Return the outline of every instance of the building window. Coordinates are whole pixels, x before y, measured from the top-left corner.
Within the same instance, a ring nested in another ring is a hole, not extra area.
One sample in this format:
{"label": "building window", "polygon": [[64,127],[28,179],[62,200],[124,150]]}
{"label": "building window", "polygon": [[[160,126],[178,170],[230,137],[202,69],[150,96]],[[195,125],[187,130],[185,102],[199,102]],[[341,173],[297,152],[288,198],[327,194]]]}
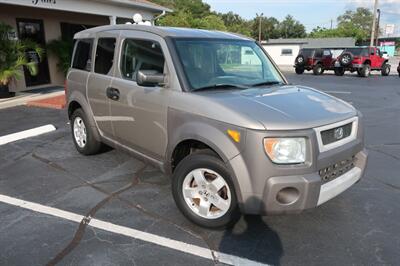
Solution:
{"label": "building window", "polygon": [[153,41],[128,39],[124,42],[121,63],[121,72],[124,78],[136,81],[136,75],[138,71],[143,70],[153,70],[159,73],[164,73],[164,68],[165,60],[159,43]]}
{"label": "building window", "polygon": [[91,61],[92,46],[93,40],[91,39],[82,39],[77,42],[76,45],[75,53],[72,66],[73,68],[83,70],[90,71],[91,69]]}
{"label": "building window", "polygon": [[116,39],[114,38],[100,38],[99,37],[96,51],[95,72],[100,74],[107,75],[111,69],[113,65],[114,53],[115,49]]}
{"label": "building window", "polygon": [[293,53],[292,49],[282,49],[281,51],[281,55],[284,56],[289,56],[293,55]]}

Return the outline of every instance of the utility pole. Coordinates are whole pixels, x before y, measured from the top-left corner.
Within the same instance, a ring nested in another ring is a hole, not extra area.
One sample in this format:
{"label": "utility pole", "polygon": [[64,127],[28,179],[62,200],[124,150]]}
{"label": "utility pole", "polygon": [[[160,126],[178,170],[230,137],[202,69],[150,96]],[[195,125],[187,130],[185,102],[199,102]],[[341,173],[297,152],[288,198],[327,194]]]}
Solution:
{"label": "utility pole", "polygon": [[333,19],[331,19],[330,23],[331,22],[330,30],[331,29],[332,31],[333,27]]}
{"label": "utility pole", "polygon": [[259,16],[256,12],[256,15],[259,19],[259,40],[260,44],[262,40],[262,22],[263,14],[262,12]]}
{"label": "utility pole", "polygon": [[378,0],[375,0],[374,9],[373,19],[372,30],[371,38],[370,42],[370,46],[374,46],[376,30],[376,18],[378,6]]}
{"label": "utility pole", "polygon": [[378,15],[377,23],[376,38],[375,46],[378,46],[379,42],[380,27],[381,11],[380,9],[377,9]]}

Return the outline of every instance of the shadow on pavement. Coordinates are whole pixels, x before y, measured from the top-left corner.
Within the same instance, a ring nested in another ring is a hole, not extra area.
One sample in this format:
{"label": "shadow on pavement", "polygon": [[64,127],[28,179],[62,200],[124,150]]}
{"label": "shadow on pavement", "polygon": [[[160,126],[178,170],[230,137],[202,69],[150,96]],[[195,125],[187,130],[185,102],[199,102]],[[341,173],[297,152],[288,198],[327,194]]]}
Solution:
{"label": "shadow on pavement", "polygon": [[[280,265],[280,260],[283,254],[283,249],[280,237],[277,232],[272,229],[262,218],[260,215],[243,215],[241,218],[233,227],[226,229],[221,239],[219,247],[219,251],[228,254],[234,255],[254,261],[271,265]],[[262,202],[260,206],[265,206]]]}

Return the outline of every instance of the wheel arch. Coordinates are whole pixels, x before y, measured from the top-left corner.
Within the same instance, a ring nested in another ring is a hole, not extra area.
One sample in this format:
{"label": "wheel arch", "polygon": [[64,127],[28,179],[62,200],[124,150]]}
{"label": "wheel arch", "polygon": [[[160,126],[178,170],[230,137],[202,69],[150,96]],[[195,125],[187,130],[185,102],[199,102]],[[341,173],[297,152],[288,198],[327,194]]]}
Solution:
{"label": "wheel arch", "polygon": [[85,98],[81,93],[74,91],[70,95],[69,94],[67,107],[68,117],[70,119],[74,111],[80,108],[86,114],[86,118],[88,119],[89,126],[90,126],[95,129],[94,132],[94,136],[97,141],[101,141],[101,137],[98,130],[93,114]]}

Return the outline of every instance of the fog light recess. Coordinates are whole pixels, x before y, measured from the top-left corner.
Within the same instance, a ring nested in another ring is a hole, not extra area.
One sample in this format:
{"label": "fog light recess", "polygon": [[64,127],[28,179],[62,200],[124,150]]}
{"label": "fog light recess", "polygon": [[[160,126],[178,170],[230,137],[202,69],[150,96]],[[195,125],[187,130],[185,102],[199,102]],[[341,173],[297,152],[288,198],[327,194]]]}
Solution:
{"label": "fog light recess", "polygon": [[294,203],[299,199],[300,195],[300,193],[298,189],[291,187],[287,187],[282,189],[277,193],[276,198],[276,200],[281,204],[285,205],[289,205]]}

